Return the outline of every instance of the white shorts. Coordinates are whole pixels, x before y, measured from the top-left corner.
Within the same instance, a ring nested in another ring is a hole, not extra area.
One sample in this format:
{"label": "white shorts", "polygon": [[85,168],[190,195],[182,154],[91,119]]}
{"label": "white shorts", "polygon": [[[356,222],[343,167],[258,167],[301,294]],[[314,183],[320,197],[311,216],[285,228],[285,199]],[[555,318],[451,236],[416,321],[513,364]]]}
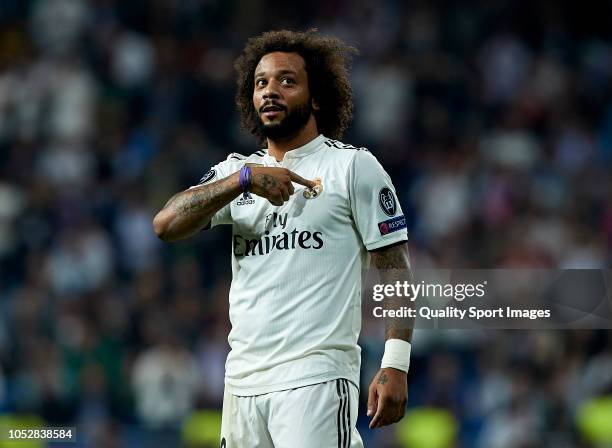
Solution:
{"label": "white shorts", "polygon": [[235,396],[225,390],[224,397],[221,436],[221,448],[363,448],[363,443],[356,427],[358,408],[358,389],[354,384],[344,378],[294,389],[253,396]]}

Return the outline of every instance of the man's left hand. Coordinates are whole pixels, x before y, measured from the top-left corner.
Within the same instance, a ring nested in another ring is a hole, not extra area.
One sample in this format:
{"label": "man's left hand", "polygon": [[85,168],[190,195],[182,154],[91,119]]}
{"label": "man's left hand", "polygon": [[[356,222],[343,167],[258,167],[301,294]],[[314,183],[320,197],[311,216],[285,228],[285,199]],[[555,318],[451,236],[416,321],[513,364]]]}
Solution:
{"label": "man's left hand", "polygon": [[403,371],[392,368],[382,368],[378,372],[369,386],[368,405],[367,416],[374,416],[369,426],[372,429],[389,425],[398,422],[404,416],[407,399],[407,374]]}

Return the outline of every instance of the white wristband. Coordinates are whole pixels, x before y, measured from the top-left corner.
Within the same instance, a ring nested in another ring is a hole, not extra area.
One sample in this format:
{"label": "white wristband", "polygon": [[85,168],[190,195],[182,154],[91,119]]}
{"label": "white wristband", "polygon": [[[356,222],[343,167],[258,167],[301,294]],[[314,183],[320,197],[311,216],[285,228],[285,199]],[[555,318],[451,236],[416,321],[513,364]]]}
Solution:
{"label": "white wristband", "polygon": [[409,368],[410,361],[411,345],[409,342],[399,339],[390,339],[385,342],[385,349],[381,364],[381,368],[391,367],[403,371],[407,373]]}

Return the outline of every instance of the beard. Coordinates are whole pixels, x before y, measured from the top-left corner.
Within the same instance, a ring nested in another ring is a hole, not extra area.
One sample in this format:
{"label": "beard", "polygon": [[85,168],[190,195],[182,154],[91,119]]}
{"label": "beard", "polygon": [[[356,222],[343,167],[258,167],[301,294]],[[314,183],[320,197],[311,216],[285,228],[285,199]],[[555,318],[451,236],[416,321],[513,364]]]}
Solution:
{"label": "beard", "polygon": [[286,108],[286,115],[280,122],[264,123],[260,116],[258,120],[258,129],[263,136],[272,140],[282,140],[296,135],[307,123],[312,112],[311,102],[309,100],[301,105],[297,106],[289,112]]}

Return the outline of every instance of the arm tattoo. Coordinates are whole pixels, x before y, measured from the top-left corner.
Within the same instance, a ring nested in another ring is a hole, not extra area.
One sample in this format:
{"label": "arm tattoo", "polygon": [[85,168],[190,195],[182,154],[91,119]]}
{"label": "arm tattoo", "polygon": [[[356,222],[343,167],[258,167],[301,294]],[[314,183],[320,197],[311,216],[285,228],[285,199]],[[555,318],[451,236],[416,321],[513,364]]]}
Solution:
{"label": "arm tattoo", "polygon": [[383,371],[378,378],[378,384],[382,384],[383,385],[388,381],[388,377],[386,373]]}
{"label": "arm tattoo", "polygon": [[[408,252],[407,244],[403,243],[371,252],[372,262],[373,266],[379,270],[381,279],[384,284],[394,284],[398,281],[402,283],[405,281],[412,282],[413,278]],[[410,342],[414,325],[414,319],[406,318],[395,318],[385,317],[385,339],[401,339]],[[413,306],[412,302],[401,297],[391,296],[384,299],[383,306],[386,309],[398,309],[402,306]]]}
{"label": "arm tattoo", "polygon": [[278,183],[275,178],[269,175],[265,174],[260,174],[255,177],[254,182],[255,182],[265,190],[268,191],[272,188],[277,187]]}
{"label": "arm tattoo", "polygon": [[189,190],[179,193],[169,200],[166,206],[170,206],[175,213],[182,215],[187,215],[192,213],[216,211],[224,205],[223,193],[226,188],[226,184],[223,180],[210,185],[205,189],[194,188],[193,191]]}
{"label": "arm tattoo", "polygon": [[173,240],[185,238],[192,235],[200,230],[209,223],[214,214],[239,194],[236,176],[233,175],[212,183],[199,186],[178,193],[169,200],[164,207],[170,214],[171,218],[168,227],[171,228],[170,233]]}

